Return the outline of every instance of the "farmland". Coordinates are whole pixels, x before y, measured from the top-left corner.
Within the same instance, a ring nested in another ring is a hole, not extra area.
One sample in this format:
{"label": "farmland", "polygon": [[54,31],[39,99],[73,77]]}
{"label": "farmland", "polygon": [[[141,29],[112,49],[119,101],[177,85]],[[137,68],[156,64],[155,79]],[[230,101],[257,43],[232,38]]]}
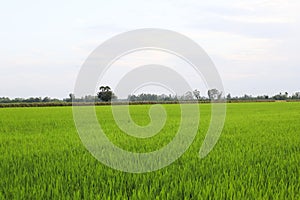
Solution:
{"label": "farmland", "polygon": [[[87,151],[81,142],[74,124],[71,107],[10,108],[0,108],[0,199],[83,199],[122,199],[126,198],[137,199],[280,199],[300,199],[300,102],[269,102],[267,103],[233,103],[227,105],[227,113],[225,125],[221,136],[213,151],[203,159],[199,159],[199,151],[210,121],[210,104],[200,104],[201,116],[200,125],[196,139],[183,156],[167,167],[154,172],[139,174],[126,173],[109,168],[98,161]],[[147,152],[157,150],[170,142],[178,129],[180,121],[180,114],[179,105],[164,105],[168,116],[167,123],[159,134],[149,139],[140,139],[131,137],[123,133],[114,122],[110,106],[100,106],[96,107],[98,119],[109,139],[121,148],[136,152]],[[147,113],[151,105],[130,105],[133,120],[140,125],[147,125],[150,120]]]}

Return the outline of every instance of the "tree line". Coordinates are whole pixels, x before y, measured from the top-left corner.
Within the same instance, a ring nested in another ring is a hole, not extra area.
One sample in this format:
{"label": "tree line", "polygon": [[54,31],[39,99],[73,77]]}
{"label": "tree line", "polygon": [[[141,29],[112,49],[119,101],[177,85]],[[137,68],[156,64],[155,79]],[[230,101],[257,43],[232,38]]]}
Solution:
{"label": "tree line", "polygon": [[132,94],[128,95],[127,99],[118,99],[109,86],[101,86],[97,95],[87,95],[83,97],[77,98],[74,94],[70,93],[68,98],[60,99],[53,98],[47,97],[41,98],[43,97],[18,98],[11,99],[7,97],[0,97],[0,103],[38,103],[61,102],[109,102],[113,100],[116,101],[131,101],[135,102],[150,101],[187,101],[196,100],[200,101],[219,100],[224,100],[222,99],[231,100],[249,101],[262,100],[300,100],[300,92],[296,92],[290,95],[286,92],[281,92],[273,96],[266,95],[256,96],[248,95],[238,96],[232,97],[231,94],[224,95],[222,92],[217,89],[209,89],[206,95],[201,95],[200,91],[196,89],[193,91],[188,91],[184,94],[179,96],[178,95],[154,94],[148,94],[144,93],[140,94]]}

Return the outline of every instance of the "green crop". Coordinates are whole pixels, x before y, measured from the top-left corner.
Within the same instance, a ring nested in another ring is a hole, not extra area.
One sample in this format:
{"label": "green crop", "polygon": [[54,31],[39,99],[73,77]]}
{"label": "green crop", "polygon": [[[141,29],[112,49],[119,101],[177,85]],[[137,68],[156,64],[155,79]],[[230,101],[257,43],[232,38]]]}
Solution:
{"label": "green crop", "polygon": [[[217,144],[207,157],[199,159],[199,151],[210,121],[210,104],[200,104],[201,118],[197,137],[186,153],[172,164],[160,170],[142,174],[134,174],[118,171],[110,168],[97,161],[85,148],[81,142],[74,124],[71,107],[12,108],[4,108],[0,110],[0,199],[129,199],[278,199],[300,199],[300,103],[279,103],[246,103],[228,104],[226,122],[221,136]],[[98,106],[96,110],[99,122],[110,140],[116,145],[129,151],[138,152],[147,152],[159,149],[170,142],[176,133],[180,123],[180,112],[179,105],[163,105],[168,115],[167,122],[161,132],[149,139],[140,139],[124,134],[114,122],[110,106]],[[142,127],[150,122],[148,111],[151,105],[131,105],[130,109],[133,120]]]}

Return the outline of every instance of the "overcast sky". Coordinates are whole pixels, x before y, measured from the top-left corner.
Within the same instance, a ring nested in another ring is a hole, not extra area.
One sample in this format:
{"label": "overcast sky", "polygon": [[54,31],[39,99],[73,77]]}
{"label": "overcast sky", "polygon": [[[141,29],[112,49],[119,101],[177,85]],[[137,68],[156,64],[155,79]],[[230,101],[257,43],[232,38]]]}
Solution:
{"label": "overcast sky", "polygon": [[[16,97],[47,96],[63,98],[73,91],[75,81],[80,68],[84,61],[93,50],[104,41],[120,33],[140,28],[158,28],[169,29],[186,35],[203,47],[215,64],[223,81],[226,92],[235,95],[251,94],[255,95],[266,94],[272,95],[278,92],[291,92],[300,91],[300,35],[300,0],[217,0],[203,1],[199,0],[167,1],[99,1],[60,1],[56,0],[48,1],[29,0],[25,1],[10,0],[1,2],[0,10],[0,96]],[[115,77],[110,76],[111,80],[117,81]]]}

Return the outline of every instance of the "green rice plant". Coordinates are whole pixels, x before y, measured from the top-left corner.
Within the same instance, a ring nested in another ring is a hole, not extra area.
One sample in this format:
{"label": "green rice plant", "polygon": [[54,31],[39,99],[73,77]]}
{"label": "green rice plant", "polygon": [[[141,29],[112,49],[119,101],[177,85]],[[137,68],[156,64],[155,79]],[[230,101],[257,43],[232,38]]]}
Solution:
{"label": "green rice plant", "polygon": [[[87,151],[80,140],[74,124],[71,107],[56,107],[4,108],[0,110],[0,199],[150,199],[300,199],[300,102],[269,102],[267,103],[236,103],[228,104],[226,122],[221,136],[217,144],[207,157],[200,159],[198,154],[210,122],[210,104],[200,104],[201,115],[200,125],[197,136],[193,143],[185,153],[172,164],[160,170],[148,173],[138,174],[126,173],[109,168],[98,161]],[[176,133],[180,122],[180,112],[179,105],[175,104],[169,105],[164,105],[168,115],[167,122],[161,132],[152,138],[140,139],[132,137],[122,132],[115,123],[112,115],[110,106],[103,106],[95,107],[99,122],[110,140],[116,145],[129,151],[138,152],[147,152],[159,149],[170,142]],[[150,120],[147,112],[152,105],[130,105],[132,119],[139,125],[146,125]]]}

